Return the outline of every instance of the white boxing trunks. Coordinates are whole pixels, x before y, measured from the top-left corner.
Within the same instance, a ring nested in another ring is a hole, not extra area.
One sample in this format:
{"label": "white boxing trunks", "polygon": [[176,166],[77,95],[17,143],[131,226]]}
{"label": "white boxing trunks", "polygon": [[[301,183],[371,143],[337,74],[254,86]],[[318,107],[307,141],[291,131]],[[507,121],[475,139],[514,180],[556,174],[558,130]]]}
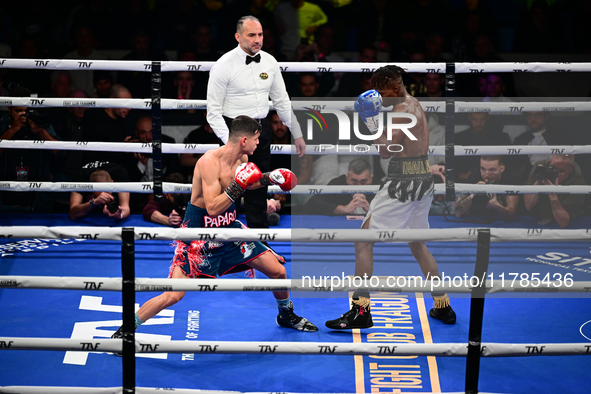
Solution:
{"label": "white boxing trunks", "polygon": [[419,200],[415,199],[414,201],[408,200],[402,203],[400,200],[391,198],[388,193],[388,187],[391,181],[388,181],[371,202],[369,210],[364,218],[364,222],[371,218],[369,228],[374,229],[426,229],[430,228],[428,219],[428,215],[434,193],[426,194]]}
{"label": "white boxing trunks", "polygon": [[391,158],[388,173],[388,180],[380,190],[372,201],[363,223],[370,219],[369,228],[374,229],[429,229],[428,216],[433,197],[433,179],[430,173],[427,156],[420,156],[411,158]]}

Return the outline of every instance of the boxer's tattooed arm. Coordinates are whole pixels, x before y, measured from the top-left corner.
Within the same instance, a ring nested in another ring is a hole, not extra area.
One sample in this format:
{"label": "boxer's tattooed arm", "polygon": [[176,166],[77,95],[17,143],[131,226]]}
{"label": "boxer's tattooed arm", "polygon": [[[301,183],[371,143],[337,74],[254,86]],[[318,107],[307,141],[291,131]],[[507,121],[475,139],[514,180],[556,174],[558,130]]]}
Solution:
{"label": "boxer's tattooed arm", "polygon": [[459,217],[467,213],[470,209],[472,205],[472,201],[471,194],[465,194],[467,195],[462,195],[458,200],[456,204],[454,213],[456,217]]}

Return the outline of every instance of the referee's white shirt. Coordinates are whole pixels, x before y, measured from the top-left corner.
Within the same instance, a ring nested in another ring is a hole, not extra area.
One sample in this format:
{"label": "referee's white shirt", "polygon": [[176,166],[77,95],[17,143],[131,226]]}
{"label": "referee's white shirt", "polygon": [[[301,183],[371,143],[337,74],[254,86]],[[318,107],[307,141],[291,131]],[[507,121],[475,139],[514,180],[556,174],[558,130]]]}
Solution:
{"label": "referee's white shirt", "polygon": [[229,132],[228,128],[222,116],[234,118],[240,115],[246,115],[256,119],[265,118],[269,111],[269,98],[283,123],[289,128],[294,138],[302,137],[300,126],[291,108],[291,103],[276,59],[271,55],[263,51],[258,52],[261,56],[260,63],[252,62],[246,66],[247,53],[238,46],[234,49],[228,52],[218,59],[210,71],[207,93],[207,120],[216,134],[223,142],[227,143]]}

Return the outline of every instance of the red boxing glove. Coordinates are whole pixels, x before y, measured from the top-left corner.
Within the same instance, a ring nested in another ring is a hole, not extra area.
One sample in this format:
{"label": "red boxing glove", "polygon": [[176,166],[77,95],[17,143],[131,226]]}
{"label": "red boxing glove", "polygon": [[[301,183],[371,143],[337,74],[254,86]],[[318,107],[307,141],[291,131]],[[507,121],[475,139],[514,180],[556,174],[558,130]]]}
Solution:
{"label": "red boxing glove", "polygon": [[243,163],[238,166],[235,173],[235,180],[228,186],[224,192],[231,201],[235,202],[247,188],[262,179],[263,175],[259,169],[254,163],[249,162],[247,163]]}
{"label": "red boxing glove", "polygon": [[263,175],[258,167],[252,162],[243,163],[237,167],[235,175],[235,181],[240,185],[242,189],[246,190],[247,188],[255,183],[261,179]]}
{"label": "red boxing glove", "polygon": [[272,184],[277,185],[284,191],[289,191],[293,189],[297,184],[297,177],[293,172],[288,169],[280,168],[264,174],[261,180],[261,184],[266,185]]}

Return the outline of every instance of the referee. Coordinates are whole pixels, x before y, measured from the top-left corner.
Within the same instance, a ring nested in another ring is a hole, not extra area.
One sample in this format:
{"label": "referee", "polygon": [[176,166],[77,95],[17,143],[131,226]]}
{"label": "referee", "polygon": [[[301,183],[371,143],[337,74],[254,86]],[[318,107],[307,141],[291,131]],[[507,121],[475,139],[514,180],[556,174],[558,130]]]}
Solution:
{"label": "referee", "polygon": [[[263,43],[263,29],[258,19],[252,16],[243,16],[238,22],[235,37],[239,45],[219,58],[211,70],[207,90],[207,121],[223,143],[227,143],[231,120],[240,115],[246,115],[258,120],[262,127],[259,144],[253,155],[249,156],[249,160],[257,165],[262,172],[270,172],[270,148],[272,137],[272,128],[266,117],[269,110],[269,97],[282,122],[291,130],[298,155],[303,157],[306,147],[299,124],[291,108],[291,104],[276,58],[261,50]],[[267,187],[247,191],[244,196],[247,225],[251,228],[269,228],[265,222],[267,205]]]}

